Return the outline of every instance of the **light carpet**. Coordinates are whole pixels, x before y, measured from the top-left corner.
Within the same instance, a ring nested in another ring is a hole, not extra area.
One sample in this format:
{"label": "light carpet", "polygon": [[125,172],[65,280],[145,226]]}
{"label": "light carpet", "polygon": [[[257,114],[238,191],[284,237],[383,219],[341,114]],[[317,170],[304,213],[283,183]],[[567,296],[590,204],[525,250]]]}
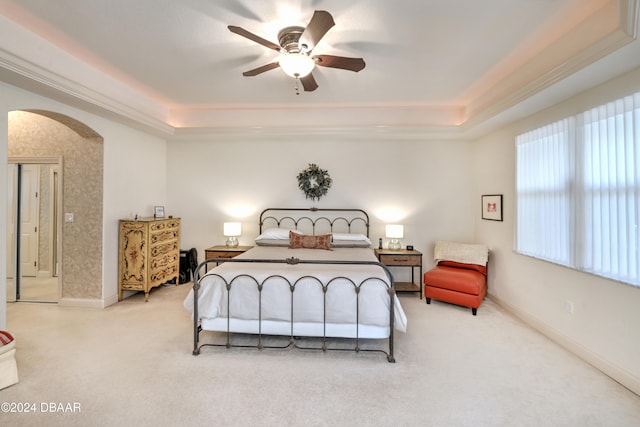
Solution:
{"label": "light carpet", "polygon": [[272,350],[205,348],[199,356],[192,356],[192,323],[181,302],[189,290],[189,284],[155,289],[146,304],[141,293],[103,310],[23,303],[8,304],[8,329],[16,338],[20,383],[0,391],[0,402],[32,405],[36,413],[0,413],[0,424],[8,426],[432,426],[637,426],[640,419],[640,397],[525,325],[487,298],[474,317],[468,309],[435,301],[429,306],[414,293],[399,296],[409,319],[409,332],[395,335],[395,364],[388,363],[383,355],[374,353],[312,352],[294,349]]}

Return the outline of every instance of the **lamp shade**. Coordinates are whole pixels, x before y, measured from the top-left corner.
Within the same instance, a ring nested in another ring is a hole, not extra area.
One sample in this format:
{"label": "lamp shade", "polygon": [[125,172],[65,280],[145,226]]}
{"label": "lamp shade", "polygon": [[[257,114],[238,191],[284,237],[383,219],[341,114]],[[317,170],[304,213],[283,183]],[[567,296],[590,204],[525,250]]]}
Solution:
{"label": "lamp shade", "polygon": [[231,237],[240,236],[241,234],[241,223],[239,222],[225,222],[224,225],[224,236]]}
{"label": "lamp shade", "polygon": [[388,238],[399,239],[403,238],[403,225],[393,225],[389,224],[391,225],[386,225],[386,237]]}
{"label": "lamp shade", "polygon": [[315,62],[312,58],[305,54],[295,53],[290,53],[288,54],[284,54],[279,61],[280,67],[288,76],[300,78],[307,76],[312,71],[315,66]]}

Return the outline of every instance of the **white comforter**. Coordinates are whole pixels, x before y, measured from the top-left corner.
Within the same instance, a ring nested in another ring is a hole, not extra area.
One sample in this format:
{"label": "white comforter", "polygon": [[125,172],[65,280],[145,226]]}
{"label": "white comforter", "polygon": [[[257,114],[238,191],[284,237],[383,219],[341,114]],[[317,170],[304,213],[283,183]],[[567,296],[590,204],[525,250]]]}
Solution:
{"label": "white comforter", "polygon": [[[290,321],[292,316],[290,284],[295,284],[293,318],[295,322],[322,323],[324,314],[322,289],[317,280],[306,276],[312,276],[324,283],[331,281],[326,295],[326,322],[336,324],[356,324],[356,303],[360,306],[358,324],[389,327],[389,297],[386,286],[387,276],[379,266],[369,265],[302,264],[293,265],[274,263],[241,263],[227,262],[213,269],[202,279],[198,300],[198,310],[200,319],[227,318],[227,292],[225,282],[232,282],[229,310],[231,318],[238,319],[255,320],[260,317],[264,321]],[[270,247],[258,246],[237,257],[250,259],[283,259],[294,257],[303,260],[328,260],[377,261],[372,249],[354,248],[337,248],[331,251],[314,249],[289,249],[285,247]],[[394,294],[394,328],[406,333],[407,319],[398,299]],[[193,289],[183,302],[186,309],[193,314]],[[256,281],[264,284],[261,303]],[[351,282],[357,285],[363,284],[358,297]],[[338,276],[344,279],[330,281]],[[255,280],[243,275],[252,276]]]}

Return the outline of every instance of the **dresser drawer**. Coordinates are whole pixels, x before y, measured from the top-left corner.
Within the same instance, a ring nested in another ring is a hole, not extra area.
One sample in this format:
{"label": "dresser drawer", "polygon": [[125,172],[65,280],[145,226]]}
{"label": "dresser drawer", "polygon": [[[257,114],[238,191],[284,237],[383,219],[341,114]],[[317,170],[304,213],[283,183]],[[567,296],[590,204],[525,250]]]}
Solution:
{"label": "dresser drawer", "polygon": [[180,243],[176,240],[163,243],[151,247],[150,250],[151,257],[157,257],[161,256],[175,252],[175,256],[178,257],[179,255],[179,249],[178,244]]}
{"label": "dresser drawer", "polygon": [[149,229],[151,233],[152,233],[165,230],[170,226],[167,220],[155,220],[155,221],[150,223],[149,225]]}
{"label": "dresser drawer", "polygon": [[205,251],[205,255],[206,259],[215,259],[228,258],[232,258],[240,254],[241,254],[241,252],[235,251],[221,251],[218,250],[214,251]]}
{"label": "dresser drawer", "polygon": [[388,266],[421,266],[421,256],[401,255],[394,255],[380,254],[380,262]]}
{"label": "dresser drawer", "polygon": [[150,281],[152,285],[160,284],[166,282],[171,279],[176,277],[178,273],[179,269],[179,264],[175,264],[166,267],[158,271],[152,272],[150,275]]}
{"label": "dresser drawer", "polygon": [[155,244],[160,242],[164,242],[170,240],[179,238],[179,229],[167,229],[169,230],[156,231],[151,234],[150,239],[151,244]]}
{"label": "dresser drawer", "polygon": [[174,252],[176,251],[172,251],[168,253],[161,256],[155,257],[151,260],[150,267],[153,272],[157,270],[162,269],[170,265],[175,263],[179,264],[179,255]]}

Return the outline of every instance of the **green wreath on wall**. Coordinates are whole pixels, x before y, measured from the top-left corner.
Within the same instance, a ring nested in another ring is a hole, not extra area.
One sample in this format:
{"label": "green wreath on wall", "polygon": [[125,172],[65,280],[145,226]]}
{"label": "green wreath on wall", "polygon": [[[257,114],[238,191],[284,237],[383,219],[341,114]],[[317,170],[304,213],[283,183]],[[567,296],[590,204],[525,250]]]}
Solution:
{"label": "green wreath on wall", "polygon": [[331,186],[332,180],[327,171],[320,168],[315,164],[309,164],[308,168],[300,172],[297,177],[299,188],[304,192],[307,199],[318,200],[323,196],[327,194],[328,190]]}

